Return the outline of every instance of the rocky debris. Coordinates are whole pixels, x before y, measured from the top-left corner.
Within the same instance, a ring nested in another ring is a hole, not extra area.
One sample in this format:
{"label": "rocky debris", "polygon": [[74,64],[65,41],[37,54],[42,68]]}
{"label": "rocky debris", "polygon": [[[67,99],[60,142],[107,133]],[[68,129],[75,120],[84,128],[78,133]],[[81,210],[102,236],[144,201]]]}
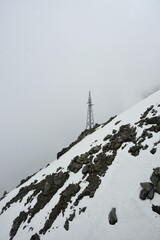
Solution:
{"label": "rocky debris", "polygon": [[12,240],[16,234],[22,222],[25,222],[27,218],[27,213],[23,211],[22,212],[21,211],[19,215],[13,222],[13,223],[10,233],[10,240]]}
{"label": "rocky debris", "polygon": [[154,197],[155,192],[159,194],[160,194],[160,167],[156,167],[158,168],[153,169],[153,172],[150,178],[151,182],[146,182],[140,183],[140,184],[142,188],[142,189],[139,196],[142,200],[148,199],[152,200]]}
{"label": "rocky debris", "polygon": [[10,233],[11,237],[11,239],[15,236],[21,223],[26,221],[27,217],[28,219],[28,223],[29,223],[36,213],[37,213],[46,206],[47,203],[51,200],[54,195],[64,184],[68,178],[70,173],[66,172],[61,172],[59,173],[54,173],[48,176],[40,182],[36,184],[33,183],[28,186],[22,187],[19,191],[19,193],[6,204],[3,208],[1,214],[14,203],[22,200],[30,191],[34,191],[28,198],[26,203],[25,204],[25,205],[32,201],[34,197],[38,195],[37,199],[37,203],[31,208],[32,207],[29,207],[27,212],[21,212],[19,216],[13,221],[13,225]]}
{"label": "rocky debris", "polygon": [[79,209],[79,214],[81,214],[81,213],[86,211],[87,207],[84,207]]}
{"label": "rocky debris", "polygon": [[[71,200],[72,196],[73,197],[79,192],[80,188],[79,184],[69,184],[64,191],[60,194],[61,196],[58,203],[55,206],[52,210],[47,221],[46,222],[44,226],[40,231],[39,233],[41,234],[45,234],[48,229],[50,229],[55,220],[60,213],[64,214],[66,207],[67,209],[68,204]],[[69,219],[64,226],[66,230],[69,229]]]}
{"label": "rocky debris", "polygon": [[40,240],[40,238],[38,234],[37,233],[33,235],[30,240]]}
{"label": "rocky debris", "polygon": [[96,146],[90,149],[89,152],[90,155],[94,154],[100,151],[101,147],[101,145],[97,146]]}
{"label": "rocky debris", "polygon": [[115,225],[118,221],[116,213],[116,208],[112,208],[112,209],[109,214],[108,219],[109,219],[109,223],[112,225]]}
{"label": "rocky debris", "polygon": [[68,147],[64,148],[59,152],[57,154],[57,159],[58,159],[64,154],[67,152],[75,145],[88,135],[94,132],[99,125],[100,124],[95,124],[93,128],[88,130],[89,129],[85,129],[78,137],[77,140],[71,143]]}
{"label": "rocky debris", "polygon": [[130,153],[134,156],[138,156],[139,154],[141,149],[143,149],[143,146],[142,145],[138,146],[140,145],[135,145],[131,147],[130,148],[128,151]]}

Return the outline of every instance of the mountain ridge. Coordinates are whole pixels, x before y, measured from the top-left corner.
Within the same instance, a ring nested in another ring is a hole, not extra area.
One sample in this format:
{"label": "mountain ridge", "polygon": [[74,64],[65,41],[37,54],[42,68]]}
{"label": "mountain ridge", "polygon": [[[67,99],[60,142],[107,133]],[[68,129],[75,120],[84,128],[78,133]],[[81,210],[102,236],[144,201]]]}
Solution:
{"label": "mountain ridge", "polygon": [[[160,122],[160,90],[123,113],[117,116],[108,123],[97,126],[94,132],[88,135],[83,138],[55,161],[48,166],[37,173],[8,194],[0,202],[0,217],[1,221],[0,226],[2,230],[0,238],[4,240],[10,239],[25,239],[27,240],[42,239],[50,240],[53,236],[56,240],[67,239],[72,239],[75,237],[80,240],[87,239],[111,239],[132,240],[149,239],[153,237],[158,240],[160,231],[158,225],[160,221],[160,217],[158,212],[152,212],[152,205],[156,206],[159,203],[158,182],[154,184],[154,190],[147,191],[139,184],[149,181],[154,168],[159,167]],[[141,197],[142,190],[146,191],[144,195],[144,202]],[[114,217],[114,227],[111,223],[110,217]],[[154,174],[154,178],[159,176]],[[150,191],[153,191],[152,197]],[[79,230],[81,227],[83,231]]]}

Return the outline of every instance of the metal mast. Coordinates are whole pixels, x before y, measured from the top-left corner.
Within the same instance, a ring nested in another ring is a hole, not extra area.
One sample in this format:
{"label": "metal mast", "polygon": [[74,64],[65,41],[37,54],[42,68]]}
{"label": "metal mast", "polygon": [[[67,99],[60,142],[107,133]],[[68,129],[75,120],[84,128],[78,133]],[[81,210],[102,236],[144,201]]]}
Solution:
{"label": "metal mast", "polygon": [[89,90],[89,96],[88,101],[87,105],[88,104],[87,116],[86,129],[90,129],[93,128],[94,124],[93,111],[92,106],[93,106],[91,98],[91,93]]}

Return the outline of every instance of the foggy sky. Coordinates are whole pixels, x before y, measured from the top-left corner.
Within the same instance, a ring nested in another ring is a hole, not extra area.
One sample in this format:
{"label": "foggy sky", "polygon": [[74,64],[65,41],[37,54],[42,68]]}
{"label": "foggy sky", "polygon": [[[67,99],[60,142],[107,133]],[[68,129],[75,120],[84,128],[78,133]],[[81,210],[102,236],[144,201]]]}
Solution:
{"label": "foggy sky", "polygon": [[69,144],[85,129],[87,109],[88,91],[91,91],[94,104],[94,114],[95,122],[102,123],[112,116],[121,112],[139,101],[160,87],[160,0],[154,0],[36,0],[0,0],[0,6],[0,138],[0,197],[5,189],[9,191],[17,185],[19,181],[55,160],[57,152]]}

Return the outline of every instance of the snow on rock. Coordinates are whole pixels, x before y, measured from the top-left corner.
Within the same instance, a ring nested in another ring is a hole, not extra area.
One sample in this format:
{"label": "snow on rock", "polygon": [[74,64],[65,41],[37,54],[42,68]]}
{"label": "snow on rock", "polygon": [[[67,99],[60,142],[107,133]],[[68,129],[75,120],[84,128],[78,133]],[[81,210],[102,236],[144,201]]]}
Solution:
{"label": "snow on rock", "polygon": [[58,159],[50,164],[45,168],[33,175],[21,181],[20,185],[1,199],[0,204],[0,240],[19,240],[23,239],[28,240],[63,240],[61,239],[70,240],[74,239],[81,240],[89,239],[96,240],[103,240],[107,239],[112,240],[151,240],[149,239],[159,240],[160,230],[159,226],[160,222],[160,144],[160,90],[149,97],[118,116],[111,118],[107,123],[100,125],[96,125],[92,131],[84,131],[77,140],[58,154]]}

